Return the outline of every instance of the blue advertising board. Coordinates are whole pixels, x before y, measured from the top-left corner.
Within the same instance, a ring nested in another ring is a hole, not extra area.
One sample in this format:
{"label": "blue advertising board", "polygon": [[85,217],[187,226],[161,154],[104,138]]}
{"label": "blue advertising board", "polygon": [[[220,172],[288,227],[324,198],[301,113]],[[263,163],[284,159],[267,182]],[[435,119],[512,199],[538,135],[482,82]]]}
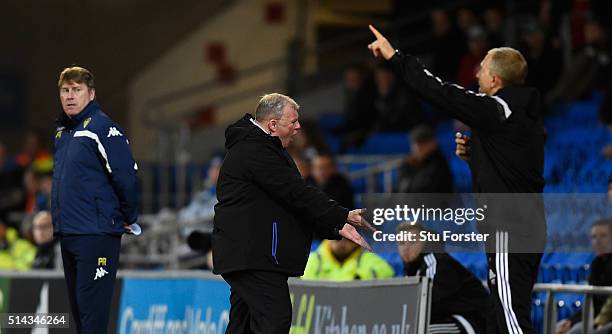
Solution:
{"label": "blue advertising board", "polygon": [[122,296],[120,304],[117,327],[118,333],[125,334],[148,333],[164,333],[217,334],[224,333],[229,319],[229,287],[224,281],[216,279],[186,278],[133,278],[125,277]]}

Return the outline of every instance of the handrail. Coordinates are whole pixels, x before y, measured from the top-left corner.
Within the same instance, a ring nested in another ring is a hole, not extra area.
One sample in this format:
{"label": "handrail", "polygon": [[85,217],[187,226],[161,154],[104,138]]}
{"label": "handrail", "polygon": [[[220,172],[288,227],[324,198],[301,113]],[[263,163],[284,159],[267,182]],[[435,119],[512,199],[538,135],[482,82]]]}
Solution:
{"label": "handrail", "polygon": [[579,293],[602,294],[612,294],[612,286],[596,286],[588,285],[566,284],[542,283],[534,284],[534,291],[549,291],[560,292]]}
{"label": "handrail", "polygon": [[547,293],[544,316],[544,334],[553,334],[555,331],[555,326],[557,318],[557,304],[554,299],[554,292],[583,293],[586,295],[584,305],[582,312],[582,333],[589,334],[593,334],[593,320],[594,316],[593,299],[593,294],[605,294],[612,295],[612,287],[583,285],[555,284],[535,284],[533,290],[536,291],[546,291]]}
{"label": "handrail", "polygon": [[351,171],[346,172],[347,177],[352,181],[356,179],[365,178],[366,182],[366,192],[371,193],[375,192],[376,180],[376,174],[383,174],[383,192],[390,193],[393,191],[393,185],[392,172],[401,166],[404,160],[404,155],[366,155],[362,156],[356,155],[346,155],[338,157],[338,162],[345,163],[371,163],[371,165],[359,170]]}

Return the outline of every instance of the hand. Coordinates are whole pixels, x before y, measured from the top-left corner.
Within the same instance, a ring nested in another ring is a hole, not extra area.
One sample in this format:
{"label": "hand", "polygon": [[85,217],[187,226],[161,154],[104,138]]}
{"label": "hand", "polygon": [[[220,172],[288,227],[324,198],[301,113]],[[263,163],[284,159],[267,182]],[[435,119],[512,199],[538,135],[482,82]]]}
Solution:
{"label": "hand", "polygon": [[368,45],[368,47],[373,53],[374,57],[382,57],[386,60],[391,59],[395,53],[395,50],[384,36],[376,29],[371,25],[369,25],[369,28],[376,38],[376,40]]}
{"label": "hand", "polygon": [[359,233],[353,226],[349,224],[345,224],[341,230],[339,232],[340,235],[345,238],[355,243],[361,247],[369,251],[373,251],[371,247],[368,243]]}
{"label": "hand", "polygon": [[556,334],[564,334],[568,332],[570,330],[571,326],[571,321],[567,319],[564,319],[557,323]]}
{"label": "hand", "polygon": [[373,226],[368,223],[362,216],[363,213],[365,213],[366,209],[356,209],[350,211],[347,217],[347,222],[351,225],[355,227],[358,227],[366,229],[372,232],[375,232],[376,230]]}
{"label": "hand", "polygon": [[457,131],[455,140],[456,146],[456,154],[460,159],[465,161],[469,163],[471,155],[471,150],[470,137],[464,135]]}
{"label": "hand", "polygon": [[124,229],[126,233],[131,234],[137,236],[141,234],[142,233],[142,229],[141,228],[137,223],[132,223],[134,224],[124,224]]}

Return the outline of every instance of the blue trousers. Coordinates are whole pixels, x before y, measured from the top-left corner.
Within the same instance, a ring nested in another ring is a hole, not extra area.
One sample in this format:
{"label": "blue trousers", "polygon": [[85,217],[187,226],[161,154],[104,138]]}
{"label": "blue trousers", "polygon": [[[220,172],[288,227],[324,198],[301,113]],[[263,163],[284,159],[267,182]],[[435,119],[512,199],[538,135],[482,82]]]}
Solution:
{"label": "blue trousers", "polygon": [[97,333],[106,334],[111,303],[118,265],[121,240],[121,236],[99,235],[72,235],[60,237],[60,243],[65,277],[72,316],[70,326],[76,326],[76,332],[80,334],[90,334]]}

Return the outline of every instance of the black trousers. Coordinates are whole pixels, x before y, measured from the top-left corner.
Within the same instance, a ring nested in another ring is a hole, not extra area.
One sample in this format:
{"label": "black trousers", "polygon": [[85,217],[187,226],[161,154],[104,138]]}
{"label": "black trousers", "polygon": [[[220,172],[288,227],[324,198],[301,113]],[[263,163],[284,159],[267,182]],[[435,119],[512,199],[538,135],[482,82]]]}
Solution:
{"label": "black trousers", "polygon": [[488,285],[491,292],[491,306],[489,310],[487,321],[487,334],[536,334],[531,317],[532,290],[537,278],[538,270],[542,253],[508,253],[508,236],[506,232],[497,232],[496,239],[498,253],[487,253],[489,271],[488,276]]}
{"label": "black trousers", "polygon": [[279,272],[257,271],[240,271],[221,275],[231,288],[230,301],[231,306],[229,322],[225,334],[245,334],[249,333],[260,334],[285,334],[289,333],[292,317],[292,309],[287,282],[288,276]]}
{"label": "black trousers", "polygon": [[121,236],[95,235],[76,235],[74,236],[62,236],[60,240],[64,271],[73,322],[76,328],[76,332],[80,334],[88,334],[95,333],[106,334],[118,263],[121,241]]}

